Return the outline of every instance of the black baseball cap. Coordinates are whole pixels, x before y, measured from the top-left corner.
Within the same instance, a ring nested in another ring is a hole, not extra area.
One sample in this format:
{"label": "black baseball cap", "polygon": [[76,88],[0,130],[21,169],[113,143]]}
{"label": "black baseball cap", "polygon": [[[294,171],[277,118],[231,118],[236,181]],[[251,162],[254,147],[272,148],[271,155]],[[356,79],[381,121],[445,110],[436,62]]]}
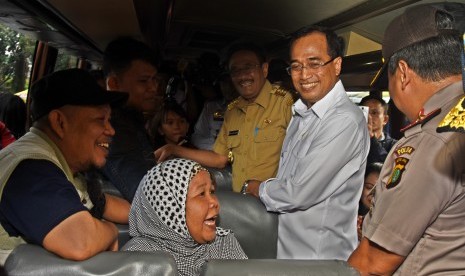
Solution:
{"label": "black baseball cap", "polygon": [[124,92],[108,91],[102,88],[88,71],[81,69],[69,69],[58,71],[44,77],[36,82],[32,85],[30,98],[31,100],[31,116],[33,122],[46,115],[51,111],[65,105],[88,106],[93,106],[109,104],[113,107],[124,104],[128,98],[128,94]]}

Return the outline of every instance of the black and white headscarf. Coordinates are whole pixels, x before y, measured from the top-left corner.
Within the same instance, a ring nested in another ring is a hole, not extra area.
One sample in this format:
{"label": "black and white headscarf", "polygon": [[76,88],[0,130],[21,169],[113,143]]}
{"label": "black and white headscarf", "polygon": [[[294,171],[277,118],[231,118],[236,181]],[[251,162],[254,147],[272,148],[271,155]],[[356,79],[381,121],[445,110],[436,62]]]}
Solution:
{"label": "black and white headscarf", "polygon": [[185,213],[186,198],[190,180],[200,171],[205,169],[194,161],[182,159],[172,159],[159,164],[150,170],[141,182],[135,195],[130,212],[129,219],[130,234],[133,238],[124,246],[122,250],[135,251],[154,251],[161,250],[166,251],[173,255],[176,261],[180,275],[199,275],[202,265],[209,259],[246,259],[247,257],[231,231],[217,227],[216,239],[209,244],[199,244],[191,237],[187,227]]}

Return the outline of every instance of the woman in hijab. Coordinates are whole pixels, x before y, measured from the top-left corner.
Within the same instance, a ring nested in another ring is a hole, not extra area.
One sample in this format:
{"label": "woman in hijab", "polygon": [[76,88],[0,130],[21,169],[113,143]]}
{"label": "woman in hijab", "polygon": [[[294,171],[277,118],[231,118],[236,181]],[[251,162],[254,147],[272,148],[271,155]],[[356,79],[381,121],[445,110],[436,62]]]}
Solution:
{"label": "woman in hijab", "polygon": [[149,171],[140,184],[133,201],[129,217],[130,234],[133,238],[124,246],[122,250],[137,251],[156,251],[161,250],[166,251],[173,255],[177,264],[180,275],[199,275],[202,265],[209,259],[246,259],[247,257],[231,231],[215,227],[219,212],[219,204],[214,192],[215,187],[207,170],[194,161],[182,159],[172,159],[159,164]]}

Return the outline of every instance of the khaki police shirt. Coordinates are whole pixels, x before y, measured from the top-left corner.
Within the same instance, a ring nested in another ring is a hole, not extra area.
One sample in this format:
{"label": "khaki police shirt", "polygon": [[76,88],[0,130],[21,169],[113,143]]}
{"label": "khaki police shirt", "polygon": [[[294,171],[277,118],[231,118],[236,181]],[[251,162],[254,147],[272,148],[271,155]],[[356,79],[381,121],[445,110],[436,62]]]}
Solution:
{"label": "khaki police shirt", "polygon": [[233,190],[239,192],[245,180],[251,179],[264,180],[275,176],[277,172],[282,144],[285,136],[286,130],[291,118],[291,107],[293,103],[292,95],[285,90],[266,81],[266,82],[255,102],[249,103],[240,96],[229,105],[224,117],[224,122],[213,147],[213,151],[219,154],[227,156],[231,151],[234,159],[232,165]]}
{"label": "khaki police shirt", "polygon": [[438,133],[436,129],[439,123],[463,95],[462,82],[457,82],[436,93],[424,106],[425,114],[432,114],[404,131],[404,137],[392,149],[385,163],[376,186],[374,204],[364,221],[363,235],[389,251],[407,257],[394,275],[429,275],[442,272],[442,275],[465,275],[465,145],[465,134],[453,132]]}

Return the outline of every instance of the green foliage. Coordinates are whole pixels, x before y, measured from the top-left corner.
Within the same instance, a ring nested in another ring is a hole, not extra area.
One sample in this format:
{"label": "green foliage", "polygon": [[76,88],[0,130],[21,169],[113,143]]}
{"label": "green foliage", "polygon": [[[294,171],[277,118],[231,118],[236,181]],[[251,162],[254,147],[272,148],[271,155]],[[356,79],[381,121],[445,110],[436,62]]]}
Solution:
{"label": "green foliage", "polygon": [[0,25],[0,91],[6,91],[12,93],[14,93],[25,89],[27,76],[31,66],[33,53],[35,46],[35,42],[27,38],[23,35],[8,28]]}

